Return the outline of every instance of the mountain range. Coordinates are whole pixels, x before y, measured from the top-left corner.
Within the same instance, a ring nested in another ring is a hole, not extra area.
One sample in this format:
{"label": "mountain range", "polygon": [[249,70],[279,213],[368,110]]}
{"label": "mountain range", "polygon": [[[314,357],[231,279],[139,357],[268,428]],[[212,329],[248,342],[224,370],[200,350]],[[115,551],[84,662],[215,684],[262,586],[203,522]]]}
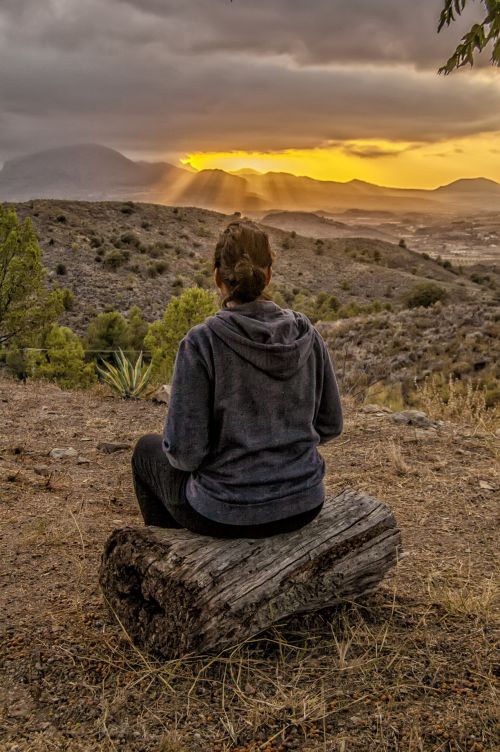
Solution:
{"label": "mountain range", "polygon": [[227,212],[241,211],[261,215],[271,210],[292,211],[336,212],[357,209],[369,211],[444,213],[460,213],[464,211],[497,211],[500,207],[500,184],[487,178],[463,179],[432,190],[388,188],[357,180],[347,182],[325,181],[278,172],[261,173],[248,169],[232,173],[217,169],[195,172],[163,162],[150,163],[131,160],[114,149],[94,144],[86,144],[55,148],[5,161],[0,174],[0,201],[24,201],[36,198],[49,198],[83,200],[129,200],[153,203],[195,206]]}

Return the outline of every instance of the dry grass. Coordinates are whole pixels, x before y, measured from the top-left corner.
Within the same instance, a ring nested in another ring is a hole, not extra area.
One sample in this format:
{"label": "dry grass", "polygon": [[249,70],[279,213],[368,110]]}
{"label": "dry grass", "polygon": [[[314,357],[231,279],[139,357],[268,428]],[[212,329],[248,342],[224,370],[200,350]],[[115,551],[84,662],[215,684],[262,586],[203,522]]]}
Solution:
{"label": "dry grass", "polygon": [[[9,399],[5,416],[9,434],[0,442],[0,480],[3,505],[1,537],[6,572],[3,608],[10,622],[0,647],[3,675],[0,749],[11,752],[254,752],[332,752],[492,752],[498,746],[496,664],[495,648],[499,632],[494,493],[480,488],[479,478],[497,484],[498,470],[490,441],[473,434],[456,438],[454,431],[422,432],[393,424],[389,417],[359,414],[348,404],[345,436],[325,449],[328,487],[333,493],[347,486],[361,487],[390,503],[402,529],[407,556],[381,590],[363,602],[291,620],[216,656],[192,656],[162,663],[132,644],[121,626],[105,611],[95,577],[104,541],[114,527],[138,523],[128,471],[129,453],[102,456],[96,449],[97,441],[118,439],[132,444],[137,436],[162,424],[162,406],[117,403],[96,394],[63,393],[51,386],[38,385],[31,390],[0,380],[1,397]],[[92,467],[47,458],[49,448],[70,445],[92,460]],[[51,483],[32,469],[42,462],[49,466]]]}
{"label": "dry grass", "polygon": [[418,388],[417,393],[418,400],[423,409],[434,419],[449,421],[458,426],[470,427],[475,432],[482,431],[493,434],[500,429],[500,405],[493,408],[487,408],[485,390],[474,385],[470,382],[455,381],[451,378],[444,386],[439,378],[434,377],[427,380]]}
{"label": "dry grass", "polygon": [[410,467],[404,458],[401,447],[392,440],[387,443],[387,452],[389,460],[398,475],[405,475],[411,472],[411,468]]}

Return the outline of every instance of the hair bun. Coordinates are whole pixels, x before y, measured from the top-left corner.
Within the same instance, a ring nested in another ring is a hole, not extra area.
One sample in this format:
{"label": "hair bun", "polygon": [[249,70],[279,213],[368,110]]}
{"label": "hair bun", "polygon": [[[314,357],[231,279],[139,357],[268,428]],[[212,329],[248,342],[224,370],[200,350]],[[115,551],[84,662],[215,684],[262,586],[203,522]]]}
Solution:
{"label": "hair bun", "polygon": [[273,257],[267,234],[253,222],[247,221],[236,221],[230,223],[221,235],[216,247],[214,259],[214,265],[219,271],[222,279],[230,290],[230,294],[224,304],[230,300],[241,303],[250,302],[260,297],[264,290],[268,279],[266,271],[272,265]]}

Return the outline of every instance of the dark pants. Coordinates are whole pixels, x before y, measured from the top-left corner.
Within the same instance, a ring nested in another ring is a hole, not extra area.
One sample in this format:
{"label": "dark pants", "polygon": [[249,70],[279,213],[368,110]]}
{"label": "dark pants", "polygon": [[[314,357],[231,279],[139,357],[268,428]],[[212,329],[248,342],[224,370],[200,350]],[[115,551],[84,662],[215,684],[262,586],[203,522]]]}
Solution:
{"label": "dark pants", "polygon": [[190,474],[176,469],[171,466],[162,449],[162,436],[155,434],[150,434],[141,438],[136,445],[132,459],[133,480],[136,494],[145,524],[166,528],[186,528],[198,534],[222,538],[260,538],[293,531],[304,526],[319,514],[321,506],[310,511],[278,521],[256,525],[229,525],[210,520],[199,513],[190,506],[186,498],[185,489]]}

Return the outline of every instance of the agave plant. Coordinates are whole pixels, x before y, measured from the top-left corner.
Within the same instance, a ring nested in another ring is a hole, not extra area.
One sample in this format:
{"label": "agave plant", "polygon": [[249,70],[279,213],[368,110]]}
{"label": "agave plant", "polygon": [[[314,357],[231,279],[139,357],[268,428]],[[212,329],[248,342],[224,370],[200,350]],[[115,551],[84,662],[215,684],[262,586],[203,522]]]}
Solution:
{"label": "agave plant", "polygon": [[147,387],[151,379],[152,364],[145,368],[143,366],[143,355],[141,351],[135,365],[127,358],[120,348],[119,352],[115,354],[116,366],[108,362],[104,362],[104,367],[97,366],[98,372],[106,383],[122,398],[127,399],[138,399]]}

